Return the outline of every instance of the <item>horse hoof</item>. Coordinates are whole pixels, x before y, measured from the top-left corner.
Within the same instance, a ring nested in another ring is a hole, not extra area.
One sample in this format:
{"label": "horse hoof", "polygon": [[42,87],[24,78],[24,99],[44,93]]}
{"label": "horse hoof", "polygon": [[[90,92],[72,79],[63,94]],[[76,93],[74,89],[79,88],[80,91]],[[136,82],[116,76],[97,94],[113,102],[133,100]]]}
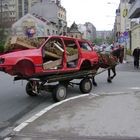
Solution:
{"label": "horse hoof", "polygon": [[108,83],[112,83],[111,79],[109,77],[107,80]]}
{"label": "horse hoof", "polygon": [[92,83],[94,84],[92,85],[97,86],[97,83],[95,82]]}

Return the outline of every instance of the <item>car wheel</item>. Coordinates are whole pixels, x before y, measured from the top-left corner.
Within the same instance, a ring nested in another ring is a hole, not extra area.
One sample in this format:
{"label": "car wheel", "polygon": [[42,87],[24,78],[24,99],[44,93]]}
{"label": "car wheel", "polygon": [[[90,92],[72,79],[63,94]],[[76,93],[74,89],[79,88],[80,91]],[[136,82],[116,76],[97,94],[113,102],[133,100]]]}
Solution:
{"label": "car wheel", "polygon": [[81,92],[84,93],[89,93],[92,89],[92,83],[90,79],[88,78],[84,78],[86,79],[81,80],[79,87]]}
{"label": "car wheel", "polygon": [[54,90],[52,94],[53,100],[56,102],[62,101],[62,100],[66,99],[67,94],[66,91],[66,87],[63,85],[60,84],[58,85],[54,88]]}
{"label": "car wheel", "polygon": [[33,91],[33,81],[32,83],[31,81],[27,83],[26,86],[26,91],[27,95],[32,96],[33,97],[39,95]]}

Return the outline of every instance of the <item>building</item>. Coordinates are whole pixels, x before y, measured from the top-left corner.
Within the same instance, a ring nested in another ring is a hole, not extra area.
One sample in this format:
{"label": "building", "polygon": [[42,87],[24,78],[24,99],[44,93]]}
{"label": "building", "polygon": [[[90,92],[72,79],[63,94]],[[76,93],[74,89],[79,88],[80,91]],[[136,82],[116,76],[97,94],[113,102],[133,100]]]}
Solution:
{"label": "building", "polygon": [[82,38],[88,40],[90,40],[92,43],[96,38],[96,30],[95,26],[91,23],[89,22],[84,23],[86,24],[80,24],[78,25],[78,29],[82,34]]}
{"label": "building", "polygon": [[130,35],[131,21],[128,16],[128,13],[130,6],[128,2],[128,0],[120,0],[120,3],[118,9],[116,11],[116,15],[114,28],[115,36],[115,40],[118,44],[123,45],[126,49],[131,50],[131,44]]}
{"label": "building", "polygon": [[5,26],[3,27],[7,27],[11,26],[12,23],[15,22],[16,18],[16,14],[17,16],[16,11],[16,7],[15,0],[12,1],[0,0],[0,24],[3,25]]}
{"label": "building", "polygon": [[14,36],[18,36],[35,37],[41,37],[51,35],[57,35],[57,28],[54,24],[50,22],[46,19],[41,18],[34,15],[28,14],[25,15],[12,25],[12,35]]}
{"label": "building", "polygon": [[14,0],[16,1],[16,5],[17,19],[18,19],[27,14],[27,12],[28,14],[31,9],[31,7],[38,3],[42,2],[42,0]]}
{"label": "building", "polygon": [[68,30],[67,35],[71,37],[82,39],[82,34],[78,29],[78,25],[74,22]]}
{"label": "building", "polygon": [[111,38],[113,34],[113,32],[111,31],[96,31],[96,34],[97,38],[103,38],[101,39],[106,40],[107,38]]}
{"label": "building", "polygon": [[128,1],[130,5],[129,13],[129,17],[130,19],[135,18],[139,18],[140,16],[140,1],[138,0],[128,0]]}
{"label": "building", "polygon": [[67,31],[67,25],[66,16],[66,12],[65,8],[61,6],[61,4],[60,0],[59,1],[57,0],[42,0],[42,2],[40,3],[38,3],[32,7],[30,13],[34,15],[37,15],[46,19],[55,24],[56,24],[56,25],[58,29],[58,35],[65,35]]}
{"label": "building", "polygon": [[12,24],[13,23],[19,19],[23,16],[30,12],[31,6],[32,6],[39,2],[41,2],[41,0],[0,0],[0,23],[3,23],[7,28],[7,26],[11,26]]}
{"label": "building", "polygon": [[133,51],[135,48],[140,46],[140,1],[138,0],[129,0],[130,7],[128,15],[131,20],[131,50]]}
{"label": "building", "polygon": [[120,5],[118,9],[116,9],[116,14],[114,26],[114,31],[113,29],[114,35],[114,41],[117,42],[119,41],[120,33],[121,28],[121,24],[120,11]]}

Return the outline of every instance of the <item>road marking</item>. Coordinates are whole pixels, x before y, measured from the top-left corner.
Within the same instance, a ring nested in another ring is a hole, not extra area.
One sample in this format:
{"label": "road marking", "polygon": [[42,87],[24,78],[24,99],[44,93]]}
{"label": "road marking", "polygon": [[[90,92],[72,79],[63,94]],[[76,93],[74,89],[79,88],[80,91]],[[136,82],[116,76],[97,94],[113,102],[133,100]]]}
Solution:
{"label": "road marking", "polygon": [[[47,112],[55,107],[56,107],[68,101],[83,97],[90,96],[91,95],[95,97],[103,95],[112,95],[127,94],[124,92],[112,92],[110,93],[104,94],[106,93],[99,94],[95,94],[93,93],[81,95],[69,98],[59,102],[53,104],[43,109],[37,113],[36,114],[25,121],[23,122],[13,129],[14,132],[19,132],[28,125],[30,125],[28,124],[34,121],[40,117]],[[5,140],[7,140],[6,138]]]}
{"label": "road marking", "polygon": [[68,101],[83,97],[89,96],[91,94],[83,94],[85,95],[81,95],[69,98],[54,104],[50,106],[45,108],[30,118],[17,126],[17,127],[14,128],[13,131],[18,132],[20,131],[28,125],[30,125],[28,124],[34,121],[50,110],[55,107],[60,105],[61,104],[62,104]]}
{"label": "road marking", "polygon": [[11,140],[11,137],[8,137],[3,140]]}
{"label": "road marking", "polygon": [[18,132],[24,128],[24,127],[28,125],[28,123],[24,122],[20,124],[20,125],[15,128],[14,127],[14,131]]}
{"label": "road marking", "polygon": [[140,90],[140,87],[129,87],[131,88],[129,89]]}

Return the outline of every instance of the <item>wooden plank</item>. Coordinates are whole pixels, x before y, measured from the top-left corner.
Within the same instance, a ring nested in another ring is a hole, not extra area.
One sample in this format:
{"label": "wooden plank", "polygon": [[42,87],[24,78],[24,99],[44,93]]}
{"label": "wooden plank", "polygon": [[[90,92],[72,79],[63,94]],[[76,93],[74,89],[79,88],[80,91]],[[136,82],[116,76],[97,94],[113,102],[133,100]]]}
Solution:
{"label": "wooden plank", "polygon": [[43,64],[43,68],[46,69],[51,69],[53,68],[56,69],[54,68],[62,63],[62,59],[60,59],[53,61],[49,61]]}
{"label": "wooden plank", "polygon": [[18,40],[18,38],[19,37],[15,36],[11,38],[11,40],[10,44],[12,45],[16,45],[21,46],[25,48],[36,48],[33,46],[23,42],[22,40]]}
{"label": "wooden plank", "polygon": [[17,40],[15,44],[28,48],[36,48],[34,46],[27,44],[23,42]]}
{"label": "wooden plank", "polygon": [[17,36],[15,36],[11,38],[11,42],[10,43],[11,45],[15,44],[17,40]]}
{"label": "wooden plank", "polygon": [[[43,68],[45,69],[49,69],[57,67],[59,65],[61,65],[62,61],[62,59],[58,59],[58,60],[47,62],[43,64]],[[67,62],[73,61],[77,59],[78,59],[78,54],[74,54],[76,55],[68,56],[67,58]]]}
{"label": "wooden plank", "polygon": [[77,59],[78,59],[78,54],[73,54],[75,55],[69,56],[67,58],[67,62],[73,61]]}
{"label": "wooden plank", "polygon": [[59,56],[51,52],[45,51],[46,56],[47,58],[51,57],[56,58],[61,58],[63,56]]}

